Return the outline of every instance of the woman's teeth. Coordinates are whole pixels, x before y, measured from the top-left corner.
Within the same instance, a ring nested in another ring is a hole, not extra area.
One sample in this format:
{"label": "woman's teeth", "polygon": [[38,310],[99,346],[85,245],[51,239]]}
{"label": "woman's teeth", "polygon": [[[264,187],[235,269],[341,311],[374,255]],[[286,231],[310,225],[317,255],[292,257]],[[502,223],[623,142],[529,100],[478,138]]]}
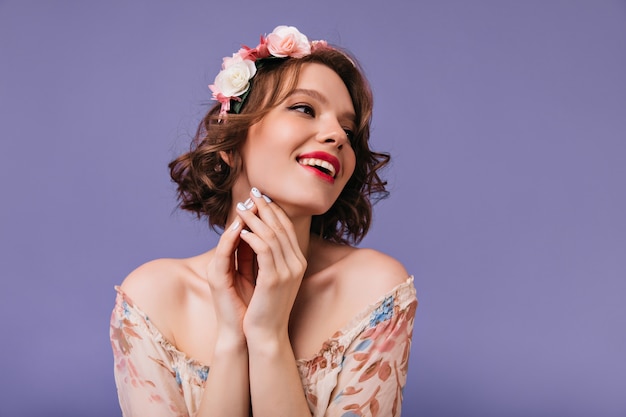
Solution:
{"label": "woman's teeth", "polygon": [[302,165],[306,165],[321,169],[321,170],[334,178],[336,173],[335,174],[335,169],[333,165],[326,161],[320,159],[314,158],[304,158],[297,161]]}

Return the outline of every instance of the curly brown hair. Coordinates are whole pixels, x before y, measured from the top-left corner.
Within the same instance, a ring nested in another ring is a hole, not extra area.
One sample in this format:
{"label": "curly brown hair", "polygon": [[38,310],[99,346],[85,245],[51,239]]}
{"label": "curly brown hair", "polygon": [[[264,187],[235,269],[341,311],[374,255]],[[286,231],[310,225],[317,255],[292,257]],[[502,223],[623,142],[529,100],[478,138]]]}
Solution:
{"label": "curly brown hair", "polygon": [[[247,137],[248,129],[263,118],[270,110],[281,103],[296,87],[301,69],[306,63],[321,63],[337,73],[348,89],[356,114],[354,137],[352,144],[356,159],[355,171],[332,206],[326,213],[312,217],[311,231],[330,241],[347,244],[360,242],[369,229],[372,219],[372,203],[387,196],[386,183],[379,175],[379,170],[389,163],[390,154],[372,151],[369,147],[370,126],[373,104],[371,89],[356,60],[346,52],[334,47],[317,49],[305,57],[284,59],[272,58],[257,62],[258,70],[251,82],[250,92],[238,114],[219,115],[220,103],[212,107],[200,123],[189,152],[183,154],[169,164],[171,178],[177,185],[177,195],[181,208],[195,213],[198,217],[207,216],[210,226],[215,230],[224,229],[232,202],[231,189],[241,170],[242,162],[240,149]],[[228,164],[221,157],[222,153],[228,154]]]}

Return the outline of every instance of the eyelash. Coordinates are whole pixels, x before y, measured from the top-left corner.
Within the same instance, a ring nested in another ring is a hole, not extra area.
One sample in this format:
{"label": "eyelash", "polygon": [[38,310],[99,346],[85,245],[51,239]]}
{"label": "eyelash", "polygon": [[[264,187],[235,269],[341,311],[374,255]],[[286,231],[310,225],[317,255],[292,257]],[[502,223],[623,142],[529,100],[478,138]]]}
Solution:
{"label": "eyelash", "polygon": [[345,132],[348,139],[350,143],[353,143],[355,134],[354,133],[352,130],[345,128],[344,131]]}
{"label": "eyelash", "polygon": [[[299,111],[310,116],[315,117],[315,111],[312,106],[305,104],[297,104],[290,107],[291,110]],[[305,111],[300,111],[303,110]]]}
{"label": "eyelash", "polygon": [[[312,117],[315,117],[315,111],[313,107],[307,104],[297,104],[290,107],[288,108],[291,110],[298,111],[302,113],[306,114]],[[352,143],[354,139],[354,133],[351,129],[345,128],[343,129],[350,143]]]}

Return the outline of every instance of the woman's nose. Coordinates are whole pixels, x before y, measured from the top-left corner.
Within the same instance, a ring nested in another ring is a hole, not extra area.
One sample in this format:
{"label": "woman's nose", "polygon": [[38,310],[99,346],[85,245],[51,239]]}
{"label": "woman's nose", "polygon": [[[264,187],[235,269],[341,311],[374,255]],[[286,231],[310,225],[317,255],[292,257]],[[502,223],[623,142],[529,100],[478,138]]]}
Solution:
{"label": "woman's nose", "polygon": [[322,128],[318,137],[320,142],[331,144],[335,144],[340,150],[348,139],[347,135],[344,129],[339,122],[335,120],[336,121],[329,121],[324,123]]}

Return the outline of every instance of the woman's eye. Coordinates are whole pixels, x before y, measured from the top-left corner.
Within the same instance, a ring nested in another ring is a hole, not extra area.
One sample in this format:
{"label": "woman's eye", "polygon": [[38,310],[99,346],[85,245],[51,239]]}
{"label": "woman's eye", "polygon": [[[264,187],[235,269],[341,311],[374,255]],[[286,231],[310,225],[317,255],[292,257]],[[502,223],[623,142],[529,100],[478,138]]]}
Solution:
{"label": "woman's eye", "polygon": [[296,104],[298,105],[291,106],[290,109],[293,110],[312,116],[315,116],[315,112],[312,106],[311,106],[304,104]]}
{"label": "woman's eye", "polygon": [[351,130],[346,128],[344,131],[345,132],[347,137],[350,142],[352,142],[354,138],[354,132]]}

